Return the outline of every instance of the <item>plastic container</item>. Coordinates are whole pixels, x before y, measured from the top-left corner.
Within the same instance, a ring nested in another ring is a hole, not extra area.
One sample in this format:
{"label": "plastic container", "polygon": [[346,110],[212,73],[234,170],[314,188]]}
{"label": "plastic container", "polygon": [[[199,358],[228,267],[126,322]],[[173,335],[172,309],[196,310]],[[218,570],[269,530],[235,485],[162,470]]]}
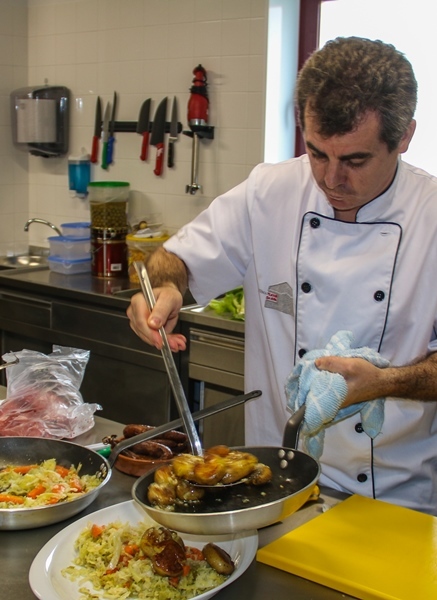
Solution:
{"label": "plastic container", "polygon": [[63,236],[71,237],[86,238],[90,238],[90,222],[74,222],[72,223],[67,223],[61,224],[61,228]]}
{"label": "plastic container", "polygon": [[91,222],[91,227],[95,229],[120,229],[128,227],[127,218],[127,205],[129,197],[130,185],[126,182],[108,182],[93,182],[89,184],[88,189],[90,206]]}
{"label": "plastic container", "polygon": [[91,257],[87,258],[70,260],[65,259],[58,256],[48,256],[48,262],[49,268],[51,271],[67,275],[71,275],[81,273],[86,273],[91,271]]}
{"label": "plastic container", "polygon": [[48,238],[50,246],[50,256],[55,257],[60,257],[61,259],[70,260],[90,258],[91,252],[91,242],[89,237],[83,238],[68,236],[53,236]]}
{"label": "plastic container", "polygon": [[[143,237],[130,234],[126,236],[126,241],[128,249],[128,268],[134,261],[141,261],[146,262],[151,253],[157,248],[161,246],[170,236],[166,234],[159,237]],[[128,269],[129,273],[129,280],[134,283],[140,283],[137,275],[135,269]]]}

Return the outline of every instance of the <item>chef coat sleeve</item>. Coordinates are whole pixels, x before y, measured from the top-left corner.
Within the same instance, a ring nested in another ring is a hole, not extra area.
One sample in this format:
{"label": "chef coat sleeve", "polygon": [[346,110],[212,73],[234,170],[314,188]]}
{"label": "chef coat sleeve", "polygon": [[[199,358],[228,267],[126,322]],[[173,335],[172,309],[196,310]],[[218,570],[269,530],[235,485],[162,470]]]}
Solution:
{"label": "chef coat sleeve", "polygon": [[256,167],[247,180],[214,200],[208,208],[201,213],[191,222],[183,227],[164,244],[165,248],[182,259],[187,266],[189,274],[189,285],[191,293],[199,304],[206,304],[212,299],[236,287],[243,285],[245,273],[252,258],[252,239],[250,217],[251,204],[255,195]]}

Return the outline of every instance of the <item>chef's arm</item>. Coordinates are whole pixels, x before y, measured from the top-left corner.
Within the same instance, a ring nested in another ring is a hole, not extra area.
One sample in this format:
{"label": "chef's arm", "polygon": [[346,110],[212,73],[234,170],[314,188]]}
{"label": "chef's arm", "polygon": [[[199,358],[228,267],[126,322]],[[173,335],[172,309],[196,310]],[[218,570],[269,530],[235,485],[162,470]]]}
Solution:
{"label": "chef's arm", "polygon": [[322,357],[316,360],[316,365],[319,369],[342,374],[346,381],[348,392],[343,406],[385,397],[405,398],[428,401],[437,400],[437,352],[413,364],[399,367],[378,368],[362,358],[345,358],[333,356]]}
{"label": "chef's arm", "polygon": [[137,294],[132,297],[130,305],[127,310],[127,315],[130,321],[130,327],[142,340],[159,349],[162,347],[162,339],[158,331],[163,325],[167,333],[170,347],[174,352],[186,349],[186,338],[180,334],[171,334],[176,324],[183,301],[183,296],[188,286],[188,275],[186,265],[175,255],[168,252],[163,248],[158,248],[150,257],[146,265],[148,273],[154,292],[156,303],[150,314],[144,297],[142,293]]}

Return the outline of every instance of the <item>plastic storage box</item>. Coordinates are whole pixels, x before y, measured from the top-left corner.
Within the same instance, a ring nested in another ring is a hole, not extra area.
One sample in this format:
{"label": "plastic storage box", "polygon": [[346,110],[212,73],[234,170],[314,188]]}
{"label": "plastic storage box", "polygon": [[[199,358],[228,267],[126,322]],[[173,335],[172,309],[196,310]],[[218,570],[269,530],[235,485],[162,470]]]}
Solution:
{"label": "plastic storage box", "polygon": [[61,224],[61,228],[63,236],[85,238],[90,237],[90,222],[74,222],[68,223]]}
{"label": "plastic storage box", "polygon": [[63,259],[72,260],[90,258],[91,254],[91,242],[89,237],[59,236],[52,236],[48,238],[50,246],[50,256],[57,256]]}
{"label": "plastic storage box", "polygon": [[91,257],[82,259],[69,260],[62,258],[58,256],[48,256],[48,264],[51,271],[68,275],[74,275],[72,274],[91,272]]}

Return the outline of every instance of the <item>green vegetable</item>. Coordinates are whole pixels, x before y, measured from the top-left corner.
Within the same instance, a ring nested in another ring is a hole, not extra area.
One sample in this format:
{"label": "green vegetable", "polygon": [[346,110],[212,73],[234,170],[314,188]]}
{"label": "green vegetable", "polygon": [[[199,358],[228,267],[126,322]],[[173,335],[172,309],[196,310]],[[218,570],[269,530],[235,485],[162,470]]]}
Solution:
{"label": "green vegetable", "polygon": [[243,321],[245,320],[245,305],[243,288],[239,287],[226,293],[224,296],[210,301],[209,306],[212,309],[218,314],[223,315],[229,315],[231,319]]}

